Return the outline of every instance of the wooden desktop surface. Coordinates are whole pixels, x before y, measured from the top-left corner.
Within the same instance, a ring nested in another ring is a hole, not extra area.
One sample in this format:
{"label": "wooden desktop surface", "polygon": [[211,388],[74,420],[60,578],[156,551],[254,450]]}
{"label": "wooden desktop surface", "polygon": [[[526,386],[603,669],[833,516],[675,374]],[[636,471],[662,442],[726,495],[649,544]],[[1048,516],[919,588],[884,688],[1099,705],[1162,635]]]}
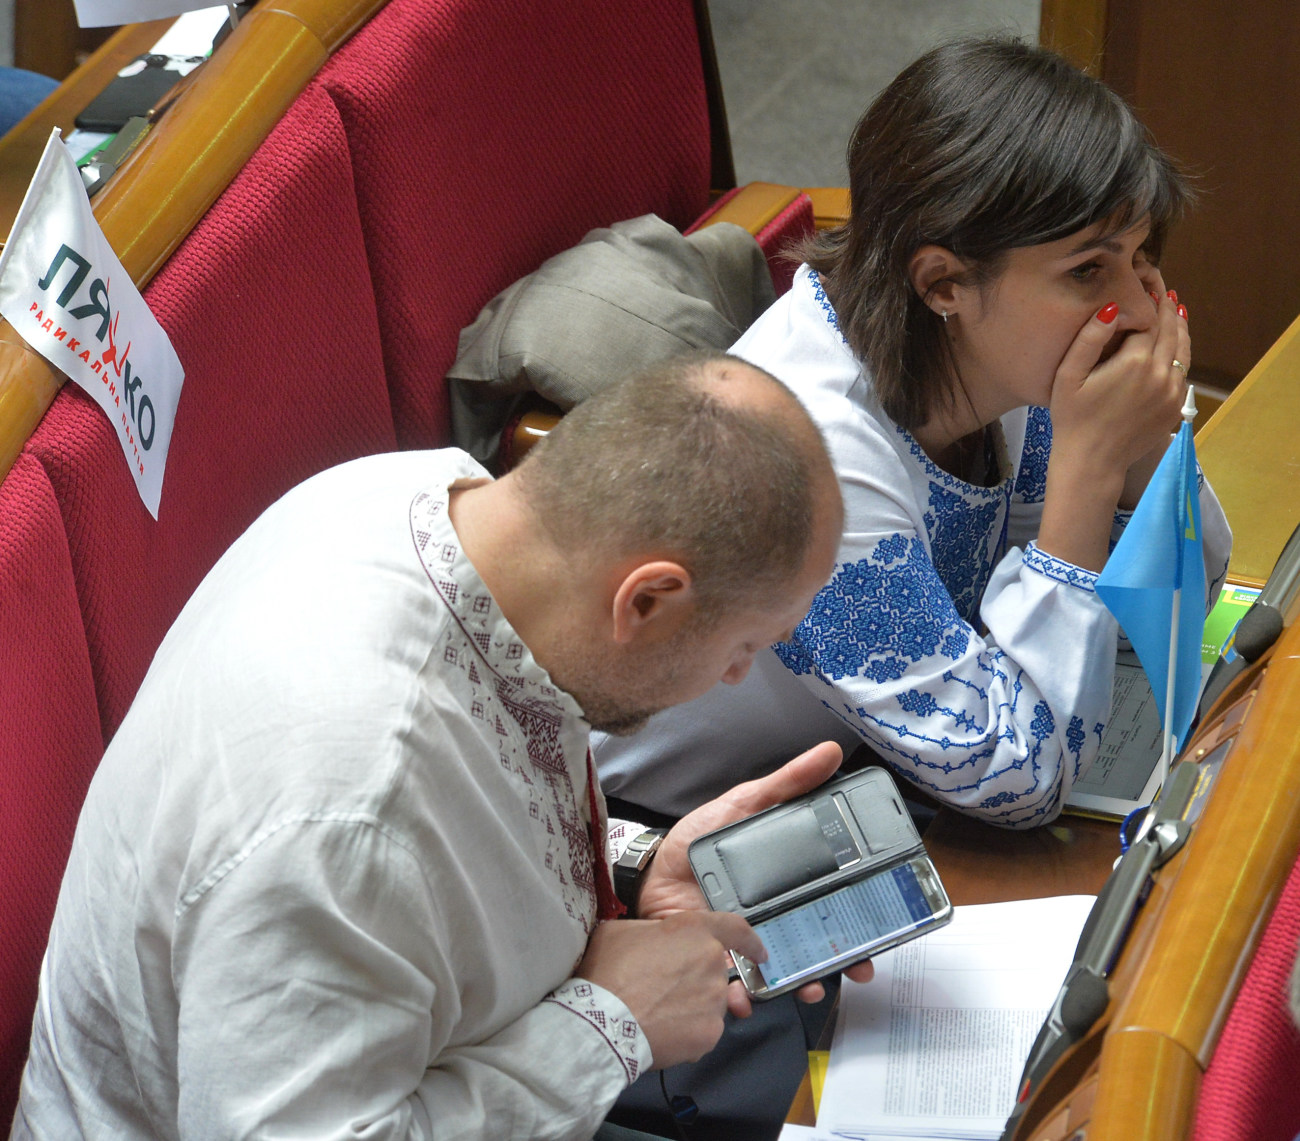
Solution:
{"label": "wooden desktop surface", "polygon": [[1198,458],[1225,510],[1235,535],[1229,571],[1236,579],[1261,583],[1266,579],[1291,532],[1300,521],[1300,318],[1296,319],[1196,436]]}

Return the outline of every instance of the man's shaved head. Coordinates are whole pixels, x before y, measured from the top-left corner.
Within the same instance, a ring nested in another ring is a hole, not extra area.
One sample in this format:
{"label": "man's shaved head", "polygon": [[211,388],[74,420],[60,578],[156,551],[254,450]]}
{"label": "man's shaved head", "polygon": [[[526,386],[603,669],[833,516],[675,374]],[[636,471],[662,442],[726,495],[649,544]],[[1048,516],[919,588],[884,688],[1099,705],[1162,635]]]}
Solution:
{"label": "man's shaved head", "polygon": [[691,354],[614,385],[577,406],[532,451],[515,474],[553,543],[562,550],[592,553],[602,558],[671,557],[691,573],[704,623],[722,607],[751,605],[785,586],[802,569],[823,512],[831,511],[837,535],[842,513],[836,480],[820,434],[792,393],[771,375],[733,356]]}

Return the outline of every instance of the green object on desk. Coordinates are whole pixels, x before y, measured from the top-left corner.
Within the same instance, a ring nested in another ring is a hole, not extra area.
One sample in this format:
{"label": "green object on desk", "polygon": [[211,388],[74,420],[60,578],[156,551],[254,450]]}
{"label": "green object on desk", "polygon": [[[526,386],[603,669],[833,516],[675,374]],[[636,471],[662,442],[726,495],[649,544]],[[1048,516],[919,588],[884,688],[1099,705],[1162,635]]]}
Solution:
{"label": "green object on desk", "polygon": [[1205,622],[1202,645],[1202,662],[1212,666],[1218,659],[1221,653],[1230,661],[1235,655],[1231,649],[1231,640],[1241,619],[1260,594],[1259,588],[1236,586],[1229,584],[1222,588],[1219,598]]}

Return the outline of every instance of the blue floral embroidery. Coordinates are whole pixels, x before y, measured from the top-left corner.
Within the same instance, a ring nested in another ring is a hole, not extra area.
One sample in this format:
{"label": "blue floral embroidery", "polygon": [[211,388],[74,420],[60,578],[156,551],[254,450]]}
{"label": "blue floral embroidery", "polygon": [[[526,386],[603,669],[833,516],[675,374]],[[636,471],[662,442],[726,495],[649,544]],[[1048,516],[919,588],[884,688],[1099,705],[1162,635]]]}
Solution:
{"label": "blue floral embroidery", "polygon": [[1001,497],[1003,493],[1001,486],[994,488],[977,487],[958,478],[935,464],[912,434],[896,424],[895,429],[905,442],[913,458],[921,465],[930,481],[963,496],[970,496],[972,493],[981,498],[990,499]]}
{"label": "blue floral embroidery", "polygon": [[1045,497],[1047,469],[1052,443],[1052,427],[1049,410],[1041,407],[1030,407],[1027,416],[1024,445],[1015,486],[1014,493],[1023,503],[1041,503]]}
{"label": "blue floral embroidery", "polygon": [[960,614],[968,622],[974,625],[982,597],[992,572],[992,561],[989,556],[990,537],[1001,519],[1003,503],[1000,497],[975,506],[964,498],[931,482],[928,509],[923,518],[930,540],[934,566]]}
{"label": "blue floral embroidery", "polygon": [[921,716],[929,716],[937,711],[938,705],[933,695],[913,689],[898,695],[897,700],[904,711]]}
{"label": "blue floral embroidery", "polygon": [[1086,740],[1082,719],[1076,716],[1071,716],[1066,732],[1067,745],[1077,759]]}
{"label": "blue floral embroidery", "polygon": [[[932,694],[913,689],[897,695],[897,701],[904,711],[922,717],[929,717],[939,713],[950,719],[954,724],[963,729],[980,734],[986,733],[987,728],[978,724],[972,715],[964,711],[940,705]],[[947,738],[943,738],[936,741],[944,750],[959,744]],[[950,673],[945,673],[944,677],[945,681],[961,681],[965,684],[965,679],[958,679]],[[987,696],[985,692],[972,684],[971,688],[976,690],[983,697]]]}
{"label": "blue floral embroidery", "polygon": [[809,269],[808,274],[809,280],[814,292],[814,297],[832,328],[842,335],[837,315],[825,292],[818,271]]}
{"label": "blue floral embroidery", "polygon": [[[1038,783],[1040,766],[1039,761],[1045,742],[1049,740],[1055,731],[1055,721],[1050,708],[1045,701],[1040,701],[1034,705],[1034,716],[1030,724],[1029,731],[1034,740],[1027,756],[1009,765],[1007,769],[1021,769],[1028,762],[1032,775],[1032,786]],[[1021,798],[1008,790],[982,800],[980,808],[990,809],[1017,801]],[[1048,808],[1045,804],[1035,812],[1035,816],[1042,814]]]}
{"label": "blue floral embroidery", "polygon": [[1030,726],[1030,731],[1037,742],[1041,742],[1049,737],[1055,730],[1055,721],[1050,708],[1046,702],[1040,701],[1035,705],[1034,712],[1035,716]]}
{"label": "blue floral embroidery", "polygon": [[967,651],[970,629],[963,623],[927,555],[921,538],[895,535],[881,541],[867,558],[839,567],[831,582],[818,594],[791,642],[776,644],[776,653],[794,674],[820,673],[832,681],[861,674],[878,683],[901,678],[910,665],[939,653],[955,661]]}
{"label": "blue floral embroidery", "polygon": [[1082,768],[1082,750],[1087,738],[1082,719],[1077,716],[1071,716],[1066,731],[1066,737],[1067,749],[1074,757],[1073,778],[1077,780]]}
{"label": "blue floral embroidery", "polygon": [[979,605],[995,564],[1005,549],[1008,518],[1006,508],[1012,491],[1010,477],[994,488],[978,487],[957,478],[934,464],[912,435],[900,427],[894,426],[912,456],[924,470],[930,486],[928,509],[923,516],[934,566],[961,616],[973,625],[978,615]]}
{"label": "blue floral embroidery", "polygon": [[1091,593],[1095,592],[1096,574],[1053,556],[1042,551],[1032,540],[1027,546],[1023,558],[1023,565],[1053,580]]}

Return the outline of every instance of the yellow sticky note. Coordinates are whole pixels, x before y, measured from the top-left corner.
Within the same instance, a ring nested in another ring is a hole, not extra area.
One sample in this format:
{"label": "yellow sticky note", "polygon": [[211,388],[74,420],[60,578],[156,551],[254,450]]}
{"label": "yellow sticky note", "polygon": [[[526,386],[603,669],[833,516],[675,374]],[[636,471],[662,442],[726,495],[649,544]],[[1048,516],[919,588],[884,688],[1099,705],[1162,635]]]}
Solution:
{"label": "yellow sticky note", "polygon": [[820,1100],[824,1086],[829,1060],[829,1051],[810,1051],[808,1055],[808,1064],[811,1081],[814,1110],[819,1112]]}

